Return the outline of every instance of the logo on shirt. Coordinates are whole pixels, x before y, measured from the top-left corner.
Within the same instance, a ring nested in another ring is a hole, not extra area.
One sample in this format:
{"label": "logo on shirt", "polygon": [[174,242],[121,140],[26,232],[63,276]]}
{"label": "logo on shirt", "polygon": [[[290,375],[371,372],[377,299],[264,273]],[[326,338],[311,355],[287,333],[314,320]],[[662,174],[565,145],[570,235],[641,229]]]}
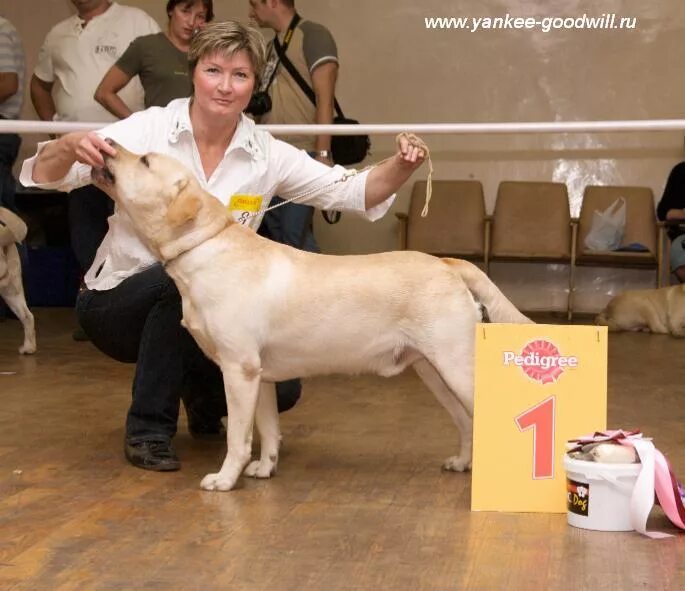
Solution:
{"label": "logo on shirt", "polygon": [[112,59],[116,59],[117,55],[117,50],[116,46],[110,45],[98,44],[95,48],[95,55],[106,55]]}

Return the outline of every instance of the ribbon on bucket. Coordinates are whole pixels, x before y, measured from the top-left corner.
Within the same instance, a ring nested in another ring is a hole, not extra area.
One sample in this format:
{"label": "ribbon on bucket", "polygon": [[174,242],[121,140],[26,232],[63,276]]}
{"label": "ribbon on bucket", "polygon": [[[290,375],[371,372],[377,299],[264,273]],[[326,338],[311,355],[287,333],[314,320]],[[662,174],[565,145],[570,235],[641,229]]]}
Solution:
{"label": "ribbon on bucket", "polygon": [[667,459],[654,445],[651,438],[644,438],[640,431],[615,430],[599,432],[569,441],[576,444],[569,451],[577,451],[587,444],[612,442],[634,448],[642,464],[642,468],[635,484],[631,498],[631,524],[635,530],[651,538],[660,538],[673,537],[672,535],[653,531],[647,531],[646,526],[648,517],[654,504],[654,492],[665,514],[674,525],[685,530],[685,491],[678,482]]}

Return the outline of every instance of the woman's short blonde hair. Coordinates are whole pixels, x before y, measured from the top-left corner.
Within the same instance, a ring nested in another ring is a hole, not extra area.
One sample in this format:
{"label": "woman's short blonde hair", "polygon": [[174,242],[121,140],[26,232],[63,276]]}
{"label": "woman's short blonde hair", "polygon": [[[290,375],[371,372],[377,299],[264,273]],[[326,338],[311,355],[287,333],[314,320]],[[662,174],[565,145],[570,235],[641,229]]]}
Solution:
{"label": "woman's short blonde hair", "polygon": [[237,21],[229,20],[209,24],[200,30],[192,39],[188,53],[189,68],[191,81],[198,62],[203,57],[217,53],[229,57],[242,50],[246,51],[253,66],[256,78],[255,88],[258,87],[266,59],[266,52],[264,39],[259,30],[251,26],[243,24]]}

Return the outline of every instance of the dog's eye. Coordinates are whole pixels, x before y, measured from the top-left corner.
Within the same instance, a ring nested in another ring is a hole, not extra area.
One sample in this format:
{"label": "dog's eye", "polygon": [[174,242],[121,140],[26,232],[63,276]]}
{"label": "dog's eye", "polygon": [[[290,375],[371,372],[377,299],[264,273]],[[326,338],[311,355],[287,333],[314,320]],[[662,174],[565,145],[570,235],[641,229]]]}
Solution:
{"label": "dog's eye", "polygon": [[145,166],[149,168],[149,161],[146,155],[143,155],[140,159],[141,163]]}

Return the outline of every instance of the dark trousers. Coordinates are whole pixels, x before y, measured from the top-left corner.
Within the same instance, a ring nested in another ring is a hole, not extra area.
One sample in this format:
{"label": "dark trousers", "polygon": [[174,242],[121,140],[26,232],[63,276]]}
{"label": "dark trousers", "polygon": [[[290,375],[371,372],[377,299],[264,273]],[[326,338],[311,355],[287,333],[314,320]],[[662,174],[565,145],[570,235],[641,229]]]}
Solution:
{"label": "dark trousers", "polygon": [[0,134],[0,206],[4,207],[16,213],[17,213],[15,198],[15,180],[12,172],[12,168],[16,160],[21,143],[21,139],[19,135],[15,134]]}
{"label": "dark trousers", "polygon": [[[170,439],[176,432],[181,398],[185,403],[189,414],[202,423],[212,424],[227,413],[222,375],[218,367],[204,355],[188,332],[180,324],[182,316],[181,299],[176,286],[160,264],[128,278],[116,287],[105,291],[85,290],[79,294],[76,305],[79,322],[95,346],[109,356],[119,361],[136,363],[131,402],[126,421],[126,436],[129,441],[157,439]],[[301,385],[296,380],[277,384],[278,407],[280,412],[292,407],[300,396]]]}
{"label": "dark trousers", "polygon": [[[258,230],[258,234],[280,243],[311,252],[320,252],[319,248],[315,241],[312,230],[313,207],[291,202],[272,210],[266,212]],[[282,198],[274,195],[269,206],[284,202]]]}
{"label": "dark trousers", "polygon": [[[15,198],[15,180],[13,175],[12,168],[16,160],[21,143],[21,139],[19,135],[15,134],[0,134],[0,206],[8,209],[18,214]],[[13,316],[7,307],[4,301],[0,297],[0,319],[8,315]],[[25,268],[27,256],[25,244],[19,246],[19,252],[22,262],[23,268]]]}
{"label": "dark trousers", "polygon": [[92,264],[99,246],[108,231],[108,217],[113,213],[114,203],[104,192],[92,185],[87,185],[74,190],[69,193],[68,211],[71,246],[83,274],[87,271]]}

